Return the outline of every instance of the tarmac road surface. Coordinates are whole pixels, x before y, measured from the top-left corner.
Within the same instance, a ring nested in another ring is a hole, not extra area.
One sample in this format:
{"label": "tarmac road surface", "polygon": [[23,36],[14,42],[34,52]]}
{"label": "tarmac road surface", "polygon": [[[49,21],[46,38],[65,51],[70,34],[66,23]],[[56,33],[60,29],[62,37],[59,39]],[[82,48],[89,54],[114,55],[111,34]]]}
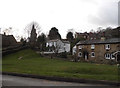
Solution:
{"label": "tarmac road surface", "polygon": [[[79,88],[82,88],[83,86],[87,86],[89,88],[89,87],[93,88],[91,87],[97,88],[101,88],[102,85],[104,88],[118,88],[116,87],[112,87],[107,85],[93,84],[80,83],[68,82],[54,81],[42,79],[30,78],[22,77],[14,76],[6,75],[2,75],[2,86],[67,86],[65,87],[70,86],[77,86],[78,87],[79,85]],[[80,87],[81,85],[82,87]]]}

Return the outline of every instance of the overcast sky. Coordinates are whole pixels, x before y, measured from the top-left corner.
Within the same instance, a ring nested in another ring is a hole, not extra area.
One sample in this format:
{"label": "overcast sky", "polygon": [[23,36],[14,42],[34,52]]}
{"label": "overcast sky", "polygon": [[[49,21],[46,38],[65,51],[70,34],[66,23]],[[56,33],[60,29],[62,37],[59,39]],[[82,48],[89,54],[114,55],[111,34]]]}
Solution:
{"label": "overcast sky", "polygon": [[27,36],[27,33],[24,33],[24,29],[27,25],[33,21],[37,22],[40,25],[42,32],[46,33],[44,34],[48,34],[48,33],[51,28],[51,27],[55,27],[59,29],[60,35],[61,33],[62,38],[65,38],[68,29],[73,29],[78,32],[83,32],[87,31],[88,32],[92,29],[96,30],[98,27],[102,27],[105,28],[110,26],[113,27],[117,27],[118,23],[118,1],[120,0],[0,0],[0,21],[1,33],[6,28],[12,27],[13,29],[12,34],[15,36],[23,36],[23,37]]}

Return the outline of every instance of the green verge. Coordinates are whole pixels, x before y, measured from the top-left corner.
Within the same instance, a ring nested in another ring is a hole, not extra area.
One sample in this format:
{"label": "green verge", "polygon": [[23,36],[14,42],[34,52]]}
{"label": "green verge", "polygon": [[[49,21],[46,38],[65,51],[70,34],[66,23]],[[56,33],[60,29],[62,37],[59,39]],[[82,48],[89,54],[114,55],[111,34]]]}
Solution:
{"label": "green verge", "polygon": [[[61,77],[78,78],[90,79],[101,80],[118,81],[118,70],[116,65],[107,65],[95,64],[87,63],[77,62],[73,62],[61,60],[55,59],[51,59],[44,57],[40,57],[40,55],[35,53],[34,51],[30,49],[25,49],[27,50],[22,50],[18,52],[8,55],[3,57],[2,62],[2,71],[5,72],[10,72],[23,73],[39,75],[44,76],[52,76]],[[23,57],[20,61],[18,58],[22,56]]]}

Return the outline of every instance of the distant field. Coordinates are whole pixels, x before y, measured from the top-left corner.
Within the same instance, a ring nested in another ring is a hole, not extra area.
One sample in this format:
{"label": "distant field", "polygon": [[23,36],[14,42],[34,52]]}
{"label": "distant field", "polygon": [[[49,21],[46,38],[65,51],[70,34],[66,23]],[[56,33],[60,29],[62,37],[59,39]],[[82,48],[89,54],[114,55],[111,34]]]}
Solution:
{"label": "distant field", "polygon": [[[60,60],[54,59],[52,59],[41,57],[33,51],[30,49],[26,49],[13,54],[8,55],[3,57],[2,67],[4,72],[9,72],[24,73],[40,75],[47,76],[67,77],[74,78],[82,78],[89,79],[104,80],[117,81],[118,79],[118,70],[116,65],[108,65],[92,64],[88,63],[72,62]],[[18,58],[22,56],[23,57],[20,61]]]}

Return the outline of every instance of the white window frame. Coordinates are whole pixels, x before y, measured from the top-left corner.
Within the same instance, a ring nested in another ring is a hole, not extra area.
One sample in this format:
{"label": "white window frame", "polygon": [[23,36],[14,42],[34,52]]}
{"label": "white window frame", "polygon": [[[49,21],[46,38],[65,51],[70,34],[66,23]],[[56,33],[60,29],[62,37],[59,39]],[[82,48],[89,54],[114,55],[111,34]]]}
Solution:
{"label": "white window frame", "polygon": [[49,43],[46,43],[46,47],[48,47]]}
{"label": "white window frame", "polygon": [[93,43],[91,46],[91,49],[95,49],[95,45]]}
{"label": "white window frame", "polygon": [[115,55],[111,54],[111,59],[114,60],[116,58],[112,56],[114,56]]}
{"label": "white window frame", "polygon": [[[111,59],[111,54],[110,53],[106,53],[105,55],[105,59]],[[108,58],[108,56],[109,56],[109,57]]]}
{"label": "white window frame", "polygon": [[[105,47],[106,50],[110,50],[110,44],[106,44]],[[109,47],[108,48],[108,46],[109,46]]]}
{"label": "white window frame", "polygon": [[86,38],[86,36],[83,37]]}
{"label": "white window frame", "polygon": [[56,47],[56,42],[54,42],[54,47]]}
{"label": "white window frame", "polygon": [[82,57],[82,52],[79,52],[78,55],[78,57]]}
{"label": "white window frame", "polygon": [[79,49],[82,49],[82,45],[81,46],[80,44]]}
{"label": "white window frame", "polygon": [[52,46],[52,42],[50,42],[49,44],[50,48]]}
{"label": "white window frame", "polygon": [[[96,57],[95,56],[95,52],[91,52],[91,57]],[[94,53],[94,56],[93,55]]]}

